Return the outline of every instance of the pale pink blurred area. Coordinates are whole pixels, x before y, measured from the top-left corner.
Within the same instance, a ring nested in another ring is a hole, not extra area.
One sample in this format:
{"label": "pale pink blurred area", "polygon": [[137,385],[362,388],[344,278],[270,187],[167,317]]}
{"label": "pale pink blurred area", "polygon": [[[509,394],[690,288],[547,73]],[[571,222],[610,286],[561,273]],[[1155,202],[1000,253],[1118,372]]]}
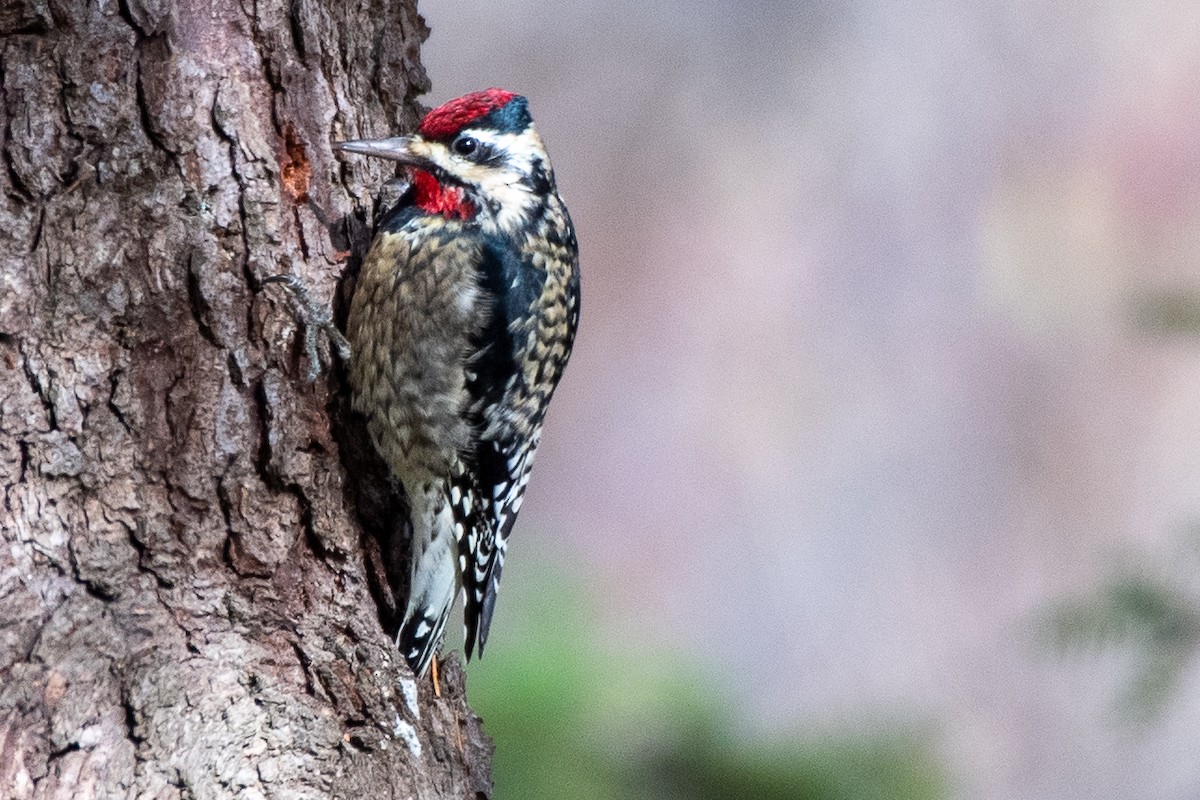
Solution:
{"label": "pale pink blurred area", "polygon": [[1157,291],[1200,292],[1200,3],[1162,1],[1055,3],[613,2],[602,4],[421,0],[432,34],[422,53],[434,86],[430,105],[491,85],[524,93],[549,148],[581,242],[585,306],[575,353],[552,407],[504,579],[523,580],[522,553],[541,552],[567,561],[602,612],[605,635],[633,646],[673,646],[722,678],[750,733],[896,721],[934,732],[958,798],[1198,798],[1200,793],[1200,669],[1189,665],[1160,716],[1134,725],[1114,718],[1112,702],[1128,672],[1119,653],[1064,658],[1038,645],[1034,621],[1048,603],[1091,590],[1124,554],[1170,560],[1184,530],[1200,518],[1200,339],[1157,334],[1135,324],[1138,299]]}

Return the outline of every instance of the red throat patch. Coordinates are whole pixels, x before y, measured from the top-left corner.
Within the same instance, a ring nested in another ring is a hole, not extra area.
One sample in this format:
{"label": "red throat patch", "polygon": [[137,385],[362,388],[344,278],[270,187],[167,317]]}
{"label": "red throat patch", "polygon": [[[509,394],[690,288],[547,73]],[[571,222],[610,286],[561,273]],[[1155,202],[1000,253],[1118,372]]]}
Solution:
{"label": "red throat patch", "polygon": [[425,171],[419,170],[414,172],[415,196],[415,205],[423,211],[432,214],[440,214],[448,218],[469,219],[475,215],[476,209],[473,203],[464,197],[464,191],[458,187],[447,187],[440,184],[434,175]]}
{"label": "red throat patch", "polygon": [[505,105],[518,95],[496,88],[490,89],[472,93],[451,101],[429,112],[424,118],[418,130],[421,135],[427,138],[439,138],[455,134],[469,123]]}

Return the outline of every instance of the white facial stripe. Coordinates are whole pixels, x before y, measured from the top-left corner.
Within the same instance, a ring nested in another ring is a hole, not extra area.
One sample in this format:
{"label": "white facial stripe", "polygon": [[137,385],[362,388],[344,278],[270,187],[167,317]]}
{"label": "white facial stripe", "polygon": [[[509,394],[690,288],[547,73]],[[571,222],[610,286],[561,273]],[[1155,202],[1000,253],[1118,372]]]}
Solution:
{"label": "white facial stripe", "polygon": [[441,168],[471,185],[488,201],[484,219],[485,224],[490,222],[500,229],[511,231],[519,229],[538,204],[540,200],[524,181],[534,173],[534,163],[539,162],[548,170],[549,165],[544,146],[532,125],[519,134],[480,129],[465,128],[461,133],[477,139],[480,143],[491,148],[501,157],[497,164],[476,164],[463,157],[453,154],[449,148],[439,145],[430,146],[428,155]]}
{"label": "white facial stripe", "polygon": [[507,165],[512,169],[528,176],[532,171],[532,165],[535,159],[545,160],[544,146],[532,126],[519,134],[486,130],[465,129],[462,133],[476,139],[481,143],[490,147],[496,152],[504,154]]}

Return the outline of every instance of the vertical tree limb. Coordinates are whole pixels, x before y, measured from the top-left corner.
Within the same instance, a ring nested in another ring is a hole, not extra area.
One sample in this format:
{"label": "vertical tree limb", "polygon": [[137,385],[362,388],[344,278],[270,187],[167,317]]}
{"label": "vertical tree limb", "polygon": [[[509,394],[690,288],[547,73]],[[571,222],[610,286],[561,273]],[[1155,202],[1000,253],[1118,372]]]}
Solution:
{"label": "vertical tree limb", "polygon": [[[111,0],[107,2],[20,0],[0,9],[0,626],[0,796],[24,798],[197,797],[487,797],[490,793],[490,745],[463,699],[461,669],[450,667],[448,697],[437,702],[409,676],[382,627],[363,556],[359,502],[382,484],[376,466],[344,422],[346,416],[337,381],[305,384],[296,327],[284,294],[261,285],[269,274],[298,273],[319,297],[330,298],[363,226],[350,212],[385,179],[377,163],[341,164],[330,151],[331,140],[410,129],[421,111],[414,98],[429,87],[418,53],[427,31],[412,2]],[[342,220],[336,242],[326,229],[331,216]]]}

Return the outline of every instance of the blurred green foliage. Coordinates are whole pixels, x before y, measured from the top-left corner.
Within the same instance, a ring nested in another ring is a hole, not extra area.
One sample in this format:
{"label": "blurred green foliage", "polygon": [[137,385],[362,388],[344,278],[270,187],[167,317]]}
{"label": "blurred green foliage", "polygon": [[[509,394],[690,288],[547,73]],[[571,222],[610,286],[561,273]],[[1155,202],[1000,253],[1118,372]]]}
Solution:
{"label": "blurred green foliage", "polygon": [[1039,628],[1050,645],[1062,653],[1094,652],[1102,650],[1123,649],[1133,657],[1130,678],[1117,703],[1122,715],[1137,716],[1153,715],[1163,708],[1182,672],[1200,646],[1200,602],[1193,589],[1196,560],[1191,558],[1174,559],[1169,567],[1153,569],[1127,558],[1093,594],[1055,604],[1039,619]]}
{"label": "blurred green foliage", "polygon": [[1132,306],[1135,326],[1144,331],[1165,336],[1200,336],[1200,295],[1192,290],[1171,290],[1146,291],[1134,299]]}
{"label": "blurred green foliage", "polygon": [[[607,642],[580,589],[546,567],[525,563],[525,575],[505,582],[504,604],[486,658],[472,667],[469,684],[471,701],[496,742],[496,797],[500,800],[712,800],[730,798],[777,800],[929,800],[945,796],[941,773],[925,743],[914,737],[887,733],[810,736],[750,742],[735,732],[740,717],[721,688],[701,675],[701,664],[680,654],[624,651],[627,642]],[[747,662],[747,670],[770,670],[770,664]],[[770,691],[769,675],[763,675],[764,691]]]}

